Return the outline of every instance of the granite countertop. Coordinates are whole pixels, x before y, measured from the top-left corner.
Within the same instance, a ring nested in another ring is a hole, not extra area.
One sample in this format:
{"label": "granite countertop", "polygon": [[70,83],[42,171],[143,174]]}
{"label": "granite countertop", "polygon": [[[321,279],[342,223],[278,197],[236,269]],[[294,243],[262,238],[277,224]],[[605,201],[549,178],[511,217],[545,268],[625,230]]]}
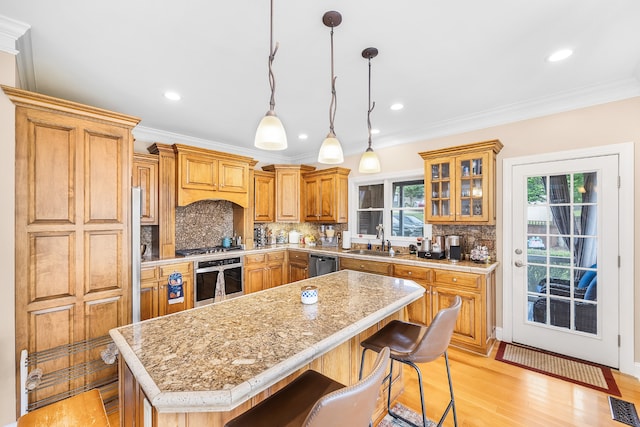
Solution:
{"label": "granite countertop", "polygon": [[[328,351],[417,299],[423,294],[424,288],[409,280],[344,270],[162,317],[114,329],[110,333],[121,354],[153,406],[162,412],[228,411],[290,374],[301,368],[320,355]],[[317,304],[305,305],[300,302],[301,286],[314,285],[318,287],[319,299]]]}
{"label": "granite countertop", "polygon": [[414,254],[404,253],[397,253],[393,257],[387,256],[359,254],[335,247],[310,246],[294,244],[277,244],[264,247],[246,250],[212,254],[207,254],[163,259],[151,258],[143,258],[142,266],[151,266],[176,262],[197,261],[208,259],[227,258],[231,256],[242,256],[259,253],[290,249],[314,253],[324,254],[370,261],[387,262],[397,264],[411,265],[415,266],[463,272],[487,274],[498,268],[499,262],[485,263],[477,263],[465,260],[454,263],[445,259],[441,260],[436,260],[419,258]]}

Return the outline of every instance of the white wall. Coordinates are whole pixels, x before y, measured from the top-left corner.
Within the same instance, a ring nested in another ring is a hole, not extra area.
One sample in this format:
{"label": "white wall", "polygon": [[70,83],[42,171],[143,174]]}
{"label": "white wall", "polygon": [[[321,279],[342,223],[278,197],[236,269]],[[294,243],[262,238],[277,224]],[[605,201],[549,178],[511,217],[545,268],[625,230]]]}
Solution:
{"label": "white wall", "polygon": [[[374,140],[374,148],[379,155],[383,173],[423,168],[422,158],[416,153],[434,149],[494,139],[499,139],[505,146],[498,156],[497,173],[497,213],[502,212],[502,206],[504,202],[501,185],[502,179],[502,159],[567,150],[631,142],[635,145],[634,169],[640,172],[640,96],[629,99],[532,119],[405,145],[386,149],[376,149]],[[502,268],[499,266],[497,274],[497,325],[502,327]],[[636,310],[634,326],[635,334],[635,361],[640,361],[640,310]],[[502,240],[504,235],[502,221],[499,214],[496,229],[498,262],[504,258]],[[351,168],[352,172],[351,177],[358,176],[358,168],[359,156],[349,156],[345,161],[344,167]],[[640,185],[636,185],[634,201],[635,223],[640,225]],[[636,268],[634,280],[635,298],[635,306],[640,308],[640,268]],[[640,267],[640,249],[635,245],[635,265]],[[635,227],[635,236],[628,236],[636,242],[640,242],[640,227]]]}
{"label": "white wall", "polygon": [[[0,281],[0,360],[0,426],[16,420],[14,342],[15,344],[15,287],[15,253],[13,249],[15,245],[14,217],[15,205],[15,120],[14,105],[0,89],[0,149],[2,153],[0,157],[0,193],[2,197],[2,209],[0,209],[0,234],[2,241],[0,252],[0,270],[2,274]],[[0,83],[11,87],[16,85],[15,55],[0,51]]]}

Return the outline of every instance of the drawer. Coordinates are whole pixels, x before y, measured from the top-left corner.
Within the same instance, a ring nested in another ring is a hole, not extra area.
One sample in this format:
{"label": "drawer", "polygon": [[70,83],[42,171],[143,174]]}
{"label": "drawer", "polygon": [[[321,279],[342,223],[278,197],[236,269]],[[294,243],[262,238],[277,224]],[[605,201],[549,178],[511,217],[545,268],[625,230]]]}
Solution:
{"label": "drawer", "polygon": [[266,253],[259,253],[261,254],[256,254],[246,255],[245,258],[244,263],[245,265],[258,264],[262,264],[266,262]]}
{"label": "drawer", "polygon": [[397,277],[406,278],[414,280],[431,281],[432,270],[427,268],[397,264],[394,264],[394,276]]}
{"label": "drawer", "polygon": [[310,255],[306,252],[301,251],[289,250],[289,261],[298,264],[308,264],[309,256]]}
{"label": "drawer", "polygon": [[378,274],[387,275],[391,274],[392,264],[389,263],[375,262],[349,258],[340,258],[340,270],[347,269]]}
{"label": "drawer", "polygon": [[157,279],[158,277],[157,272],[158,274],[158,269],[154,267],[150,267],[152,268],[142,268],[140,272],[140,277],[141,281],[145,281]]}
{"label": "drawer", "polygon": [[190,273],[192,268],[192,262],[186,262],[184,263],[179,263],[160,266],[160,277],[166,277],[170,276],[173,272],[179,272],[183,274]]}
{"label": "drawer", "polygon": [[266,254],[267,256],[267,260],[268,262],[279,261],[284,262],[285,258],[285,252],[283,251],[278,251],[276,252],[270,252]]}
{"label": "drawer", "polygon": [[468,273],[443,270],[435,270],[434,284],[439,285],[459,286],[473,288],[478,288],[481,286],[482,276],[477,274]]}

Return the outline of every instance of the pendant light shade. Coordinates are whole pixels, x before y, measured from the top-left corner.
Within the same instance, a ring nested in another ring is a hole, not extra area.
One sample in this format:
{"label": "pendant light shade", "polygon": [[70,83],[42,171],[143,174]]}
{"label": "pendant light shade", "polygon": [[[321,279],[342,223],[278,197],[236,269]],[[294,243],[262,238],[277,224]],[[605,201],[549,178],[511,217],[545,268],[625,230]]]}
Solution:
{"label": "pendant light shade", "polygon": [[377,57],[378,51],[376,48],[371,47],[363,50],[362,55],[364,58],[368,59],[368,67],[369,71],[368,76],[368,111],[367,115],[368,137],[368,147],[361,157],[359,165],[359,173],[377,173],[381,170],[379,158],[372,148],[371,131],[371,124],[370,115],[375,106],[375,102],[371,103],[371,58]]}
{"label": "pendant light shade", "polygon": [[328,11],[323,16],[323,22],[326,26],[331,28],[331,90],[332,96],[329,110],[330,130],[326,138],[321,145],[318,157],[318,162],[325,164],[339,164],[344,162],[342,147],[334,132],[334,123],[336,103],[336,95],[334,70],[333,49],[333,28],[341,24],[342,18],[340,13],[336,11]]}
{"label": "pendant light shade", "polygon": [[275,79],[272,68],[273,61],[279,45],[276,43],[275,50],[273,46],[273,0],[271,0],[270,13],[270,52],[268,65],[271,94],[270,101],[270,108],[259,124],[256,133],[254,143],[255,147],[266,150],[283,150],[287,148],[287,139],[284,127],[274,111],[275,105],[275,100],[274,96],[275,90]]}

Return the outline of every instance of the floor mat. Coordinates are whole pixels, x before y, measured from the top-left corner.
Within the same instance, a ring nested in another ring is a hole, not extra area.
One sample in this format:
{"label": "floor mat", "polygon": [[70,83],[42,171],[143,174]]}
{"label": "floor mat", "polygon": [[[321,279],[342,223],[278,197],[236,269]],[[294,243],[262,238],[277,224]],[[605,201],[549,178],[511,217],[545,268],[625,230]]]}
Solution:
{"label": "floor mat", "polygon": [[581,385],[620,397],[621,395],[610,368],[584,361],[532,348],[501,342],[496,355],[496,360],[524,368]]}
{"label": "floor mat", "polygon": [[613,420],[632,426],[636,427],[640,427],[640,420],[638,416],[637,412],[633,403],[621,400],[611,396],[609,396],[609,403]]}
{"label": "floor mat", "polygon": [[[417,425],[422,425],[422,418],[421,414],[417,413],[411,409],[399,403],[397,403],[392,407],[392,411],[407,419]],[[400,420],[395,419],[391,415],[387,414],[380,422],[376,427],[408,427],[408,424]],[[436,427],[436,424],[432,420],[427,419],[428,427]]]}

